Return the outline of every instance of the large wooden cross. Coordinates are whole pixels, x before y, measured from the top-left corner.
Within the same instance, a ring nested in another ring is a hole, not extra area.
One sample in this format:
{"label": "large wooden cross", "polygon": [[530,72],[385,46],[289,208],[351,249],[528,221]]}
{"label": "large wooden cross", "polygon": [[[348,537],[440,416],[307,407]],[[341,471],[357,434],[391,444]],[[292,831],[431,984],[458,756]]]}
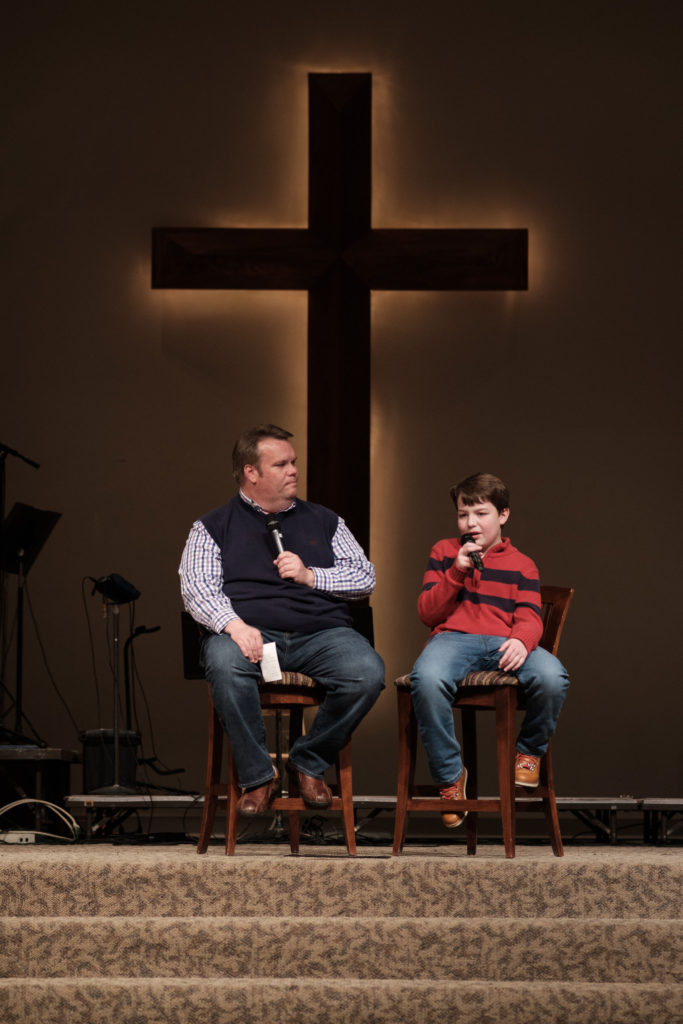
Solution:
{"label": "large wooden cross", "polygon": [[525,289],[527,285],[527,231],[523,229],[371,229],[371,74],[313,74],[309,74],[309,223],[306,229],[155,228],[153,232],[152,281],[153,288],[307,290],[309,294],[308,325],[308,454],[307,497],[342,514],[364,549],[369,550],[370,458],[370,295],[372,290],[462,290]]}

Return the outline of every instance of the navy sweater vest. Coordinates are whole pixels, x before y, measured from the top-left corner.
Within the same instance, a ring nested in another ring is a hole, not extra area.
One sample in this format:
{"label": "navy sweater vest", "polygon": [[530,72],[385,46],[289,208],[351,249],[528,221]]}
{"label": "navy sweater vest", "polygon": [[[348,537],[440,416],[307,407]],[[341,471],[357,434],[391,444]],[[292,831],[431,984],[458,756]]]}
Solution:
{"label": "navy sweater vest", "polygon": [[[238,496],[225,505],[202,517],[201,521],[221,551],[223,571],[223,592],[229,597],[236,613],[248,624],[257,628],[306,633],[352,624],[350,614],[345,600],[328,593],[286,580],[281,579],[273,562],[277,555],[272,538],[266,526],[266,516],[254,509]],[[338,525],[338,516],[321,505],[298,500],[293,509],[279,514],[280,526],[284,548],[297,554],[306,566],[328,568],[334,564],[332,540]]]}

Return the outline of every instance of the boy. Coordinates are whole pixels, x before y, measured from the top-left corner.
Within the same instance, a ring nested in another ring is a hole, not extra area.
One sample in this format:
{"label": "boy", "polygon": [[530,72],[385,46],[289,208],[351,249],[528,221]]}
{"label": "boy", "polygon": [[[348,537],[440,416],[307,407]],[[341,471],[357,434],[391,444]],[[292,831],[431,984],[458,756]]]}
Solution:
{"label": "boy", "polygon": [[[454,729],[452,706],[458,684],[470,671],[499,670],[516,674],[525,695],[526,711],[516,744],[515,784],[532,788],[538,787],[540,761],[553,734],[569,682],[566,670],[556,658],[538,646],[542,631],[539,573],[532,560],[517,550],[501,532],[510,515],[508,487],[492,474],[475,474],[452,488],[450,494],[456,506],[460,539],[443,539],[433,546],[418,602],[418,615],[433,632],[411,673],[411,690],[415,712],[433,778],[443,800],[466,799],[466,775]],[[443,824],[450,829],[460,825],[466,814],[442,813]]]}

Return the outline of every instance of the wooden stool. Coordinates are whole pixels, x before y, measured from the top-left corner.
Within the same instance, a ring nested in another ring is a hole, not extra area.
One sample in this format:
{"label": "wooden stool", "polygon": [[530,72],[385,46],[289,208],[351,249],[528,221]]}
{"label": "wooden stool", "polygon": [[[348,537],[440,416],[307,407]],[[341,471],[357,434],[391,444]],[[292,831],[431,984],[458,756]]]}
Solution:
{"label": "wooden stool", "polygon": [[[209,843],[219,802],[226,802],[226,855],[234,854],[237,839],[238,817],[237,803],[241,794],[238,784],[232,750],[216,712],[209,686],[209,726],[207,768],[203,813],[197,851],[200,855],[205,853]],[[285,711],[289,713],[289,748],[302,733],[304,708],[320,706],[325,696],[325,690],[311,678],[300,673],[284,672],[281,680],[269,683],[262,682],[258,685],[262,710]],[[352,782],[351,743],[350,737],[339,753],[337,765],[337,792],[329,809],[342,812],[343,826],[347,850],[350,856],[356,856],[356,845]],[[299,796],[297,775],[291,774],[289,781],[292,795],[276,797],[271,804],[272,810],[287,812],[291,853],[299,853],[300,823],[299,816],[302,811],[313,812]],[[228,763],[227,782],[221,782],[224,737],[228,748]]]}
{"label": "wooden stool", "polygon": [[[497,812],[501,816],[505,854],[509,859],[515,856],[515,809],[543,810],[553,851],[558,857],[563,855],[553,777],[551,744],[542,759],[539,788],[526,791],[514,785],[514,761],[517,711],[523,707],[523,695],[516,677],[508,672],[471,672],[459,685],[453,708],[461,711],[463,730],[463,762],[468,773],[466,801],[444,801],[434,794],[434,787],[416,786],[414,782],[417,741],[417,723],[412,702],[410,675],[401,676],[395,682],[398,706],[398,752],[399,760],[393,854],[399,855],[403,849],[409,811],[436,812],[468,812],[465,821],[467,853],[476,854],[478,812]],[[478,798],[476,714],[477,710],[494,710],[496,720],[496,750],[498,770],[499,794],[498,798]],[[544,629],[540,645],[555,656],[573,592],[572,588],[542,587],[541,594]]]}

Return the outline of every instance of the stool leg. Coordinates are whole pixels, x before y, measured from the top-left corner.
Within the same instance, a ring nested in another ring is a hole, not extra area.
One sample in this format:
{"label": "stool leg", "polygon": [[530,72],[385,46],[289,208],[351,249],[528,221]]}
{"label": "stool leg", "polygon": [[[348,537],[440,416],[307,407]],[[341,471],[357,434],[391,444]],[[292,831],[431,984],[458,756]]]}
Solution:
{"label": "stool leg", "polygon": [[[476,712],[473,708],[461,707],[461,717],[463,733],[463,762],[468,774],[467,776],[466,795],[468,799],[476,799],[478,795],[478,780],[477,769],[478,761],[476,719]],[[478,811],[469,811],[465,821],[467,855],[476,855],[477,846]]]}
{"label": "stool leg", "polygon": [[207,767],[203,810],[197,850],[198,854],[204,854],[207,850],[213,829],[219,794],[223,745],[223,731],[209,691],[209,717]]}
{"label": "stool leg", "polygon": [[238,827],[238,803],[240,796],[240,791],[237,781],[237,776],[232,749],[228,744],[228,779],[226,817],[226,855],[233,855],[236,847]]}
{"label": "stool leg", "polygon": [[397,797],[393,847],[392,854],[397,857],[402,851],[406,835],[408,802],[411,795],[414,781],[417,738],[417,724],[413,709],[410,691],[397,689],[398,727],[398,764]]}
{"label": "stool leg", "polygon": [[549,744],[547,751],[541,762],[541,776],[540,780],[543,809],[554,855],[561,858],[564,854],[555,795],[551,745]]}
{"label": "stool leg", "polygon": [[349,738],[339,753],[337,768],[338,787],[342,805],[343,825],[348,856],[356,856],[357,852],[353,800],[352,773],[351,738]]}
{"label": "stool leg", "polygon": [[[299,853],[300,841],[300,816],[298,810],[288,810],[289,840],[291,853],[296,855]],[[290,774],[289,787],[288,799],[298,799],[300,796],[298,777],[294,774]]]}
{"label": "stool leg", "polygon": [[[289,708],[289,750],[303,733],[303,708],[299,706]],[[300,814],[298,810],[288,810],[290,850],[292,854],[298,854],[300,843]],[[289,777],[289,795],[296,798],[300,797],[298,778],[295,772],[290,772]]]}
{"label": "stool leg", "polygon": [[291,854],[295,855],[299,855],[300,837],[300,820],[298,811],[288,811],[290,847]]}
{"label": "stool leg", "polygon": [[515,802],[514,779],[514,751],[516,696],[512,687],[503,686],[496,695],[496,729],[500,804],[505,854],[506,858],[515,858]]}

